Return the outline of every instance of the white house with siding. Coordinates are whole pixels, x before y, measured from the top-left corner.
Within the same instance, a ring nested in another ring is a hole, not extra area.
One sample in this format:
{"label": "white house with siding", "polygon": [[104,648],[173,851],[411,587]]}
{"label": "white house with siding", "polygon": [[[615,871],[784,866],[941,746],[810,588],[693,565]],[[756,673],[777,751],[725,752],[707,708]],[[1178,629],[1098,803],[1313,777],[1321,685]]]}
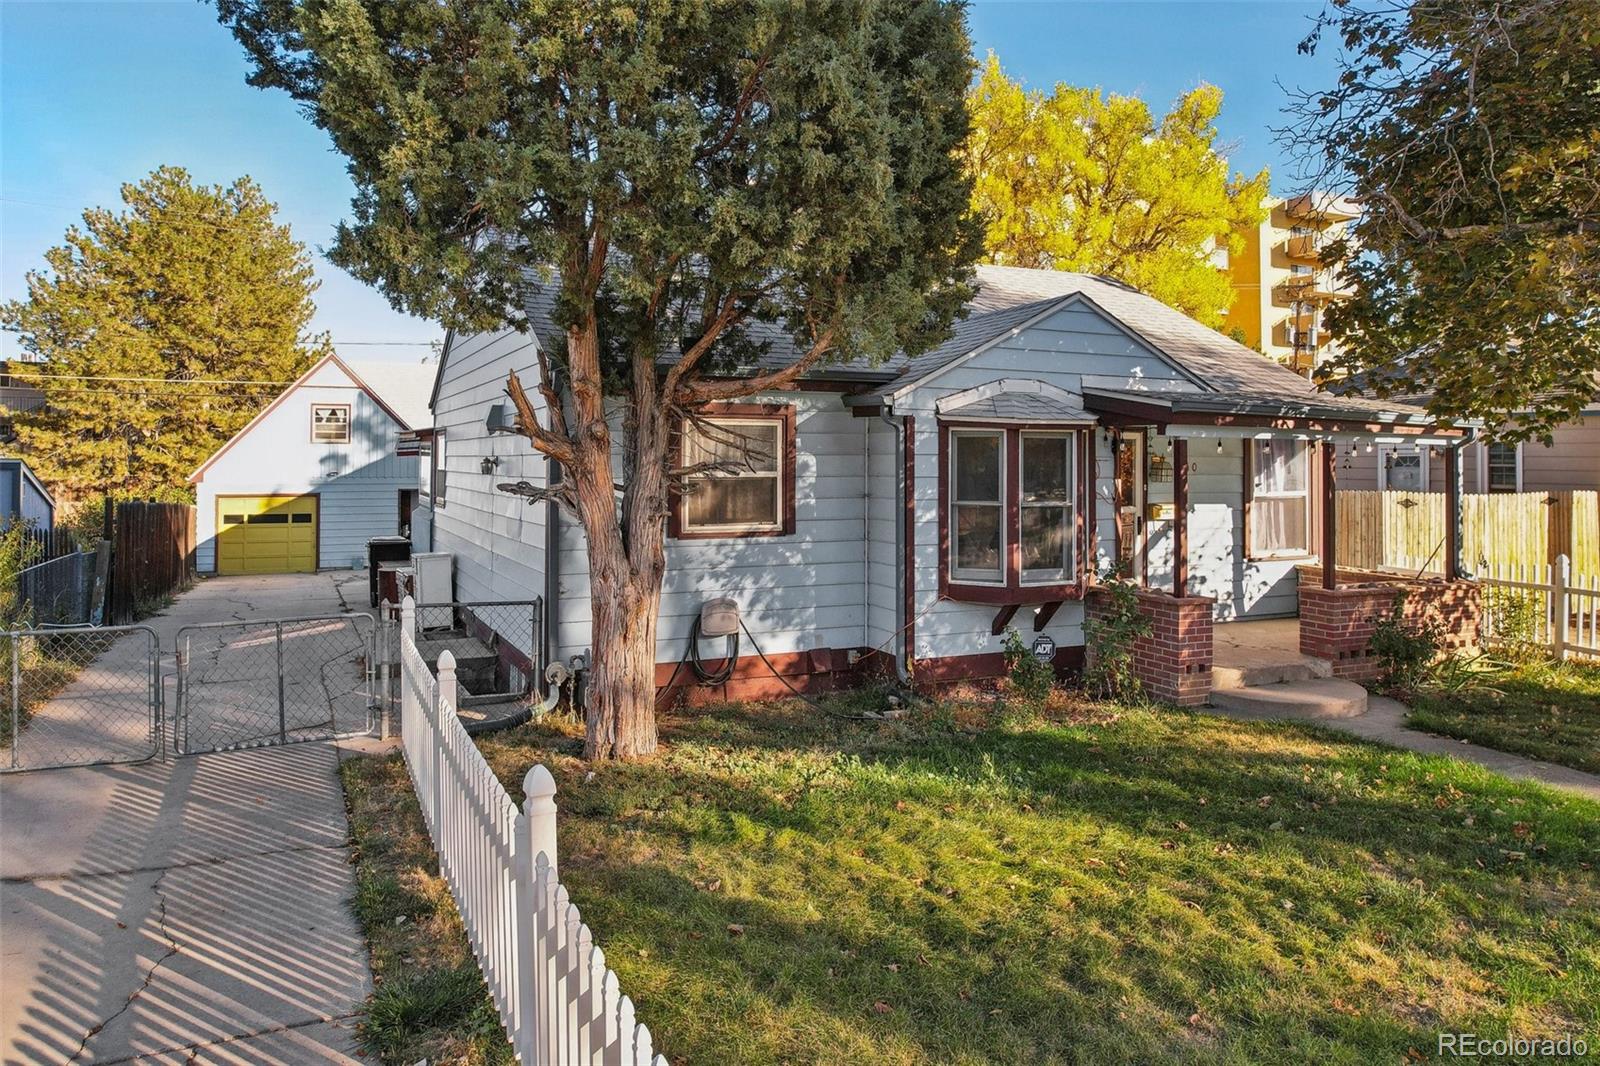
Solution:
{"label": "white house with siding", "polygon": [[[736,476],[708,478],[678,501],[671,520],[657,654],[659,684],[668,681],[707,599],[735,600],[749,632],[734,676],[759,691],[771,677],[749,640],[795,684],[825,684],[870,666],[927,681],[999,674],[1004,630],[1053,639],[1057,666],[1070,669],[1083,657],[1085,600],[1103,572],[1119,563],[1147,588],[1212,599],[1216,621],[1294,616],[1299,567],[1316,562],[1323,543],[1320,443],[1355,439],[1460,442],[1416,407],[1318,394],[1304,379],[1132,288],[1107,278],[1051,271],[980,266],[977,294],[950,340],[928,353],[879,366],[841,365],[814,371],[798,387],[704,409],[710,422],[771,444],[771,458]],[[458,600],[546,599],[551,620],[546,659],[591,653],[586,552],[580,525],[548,501],[530,505],[495,486],[522,480],[541,487],[557,472],[508,424],[507,373],[538,380],[537,344],[552,333],[552,285],[530,279],[525,302],[529,330],[448,338],[432,396],[434,443],[424,500],[434,550],[453,554]],[[693,458],[715,452],[719,444],[690,429],[683,444]],[[787,363],[795,352],[775,329],[766,362]],[[722,643],[707,641],[703,655],[719,657]]]}
{"label": "white house with siding", "polygon": [[189,477],[196,490],[197,569],[204,573],[271,573],[366,565],[366,542],[372,537],[406,532],[417,492],[418,464],[416,456],[399,454],[399,435],[430,423],[427,402],[435,371],[433,365],[345,361],[331,354],[318,361],[209,458]]}

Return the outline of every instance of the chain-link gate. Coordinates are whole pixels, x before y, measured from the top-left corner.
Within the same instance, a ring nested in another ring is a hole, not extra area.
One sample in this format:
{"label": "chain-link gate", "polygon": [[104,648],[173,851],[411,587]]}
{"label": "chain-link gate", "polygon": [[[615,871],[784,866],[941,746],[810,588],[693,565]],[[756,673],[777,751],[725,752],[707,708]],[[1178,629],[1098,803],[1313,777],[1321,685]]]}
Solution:
{"label": "chain-link gate", "polygon": [[[450,651],[456,664],[460,711],[470,730],[494,720],[505,721],[510,708],[523,708],[522,717],[547,666],[547,635],[543,598],[513,601],[458,601],[415,606],[414,640],[419,653],[433,670],[441,653]],[[398,709],[398,692],[401,607],[385,601],[379,609],[378,664],[384,730]]]}
{"label": "chain-link gate", "polygon": [[365,613],[333,616],[190,625],[177,631],[177,709],[173,724],[173,749],[178,755],[362,735],[373,732],[378,694],[374,679],[374,619]]}
{"label": "chain-link gate", "polygon": [[144,626],[100,627],[75,626],[0,632],[0,662],[7,702],[0,710],[0,735],[5,740],[0,772],[143,761],[160,755],[162,748],[162,714],[158,640],[154,631]]}

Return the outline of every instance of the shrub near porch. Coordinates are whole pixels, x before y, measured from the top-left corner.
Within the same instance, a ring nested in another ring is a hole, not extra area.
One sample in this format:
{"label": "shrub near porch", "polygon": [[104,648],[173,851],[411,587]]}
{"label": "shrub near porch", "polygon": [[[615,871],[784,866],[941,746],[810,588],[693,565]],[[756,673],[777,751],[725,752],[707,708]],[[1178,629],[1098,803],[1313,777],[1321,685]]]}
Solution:
{"label": "shrub near porch", "polygon": [[[1398,1061],[1414,1048],[1431,1055],[1437,1031],[1578,1033],[1600,1044],[1600,807],[1500,779],[1470,766],[1353,743],[1301,729],[1162,712],[1077,708],[1060,721],[1006,725],[975,705],[943,705],[921,718],[877,726],[834,721],[797,706],[722,706],[664,722],[665,750],[651,762],[591,767],[577,759],[578,733],[533,726],[481,743],[512,792],[531,761],[543,761],[558,774],[563,878],[662,1049],[674,1063],[892,1062]],[[393,775],[393,760],[354,772]]]}

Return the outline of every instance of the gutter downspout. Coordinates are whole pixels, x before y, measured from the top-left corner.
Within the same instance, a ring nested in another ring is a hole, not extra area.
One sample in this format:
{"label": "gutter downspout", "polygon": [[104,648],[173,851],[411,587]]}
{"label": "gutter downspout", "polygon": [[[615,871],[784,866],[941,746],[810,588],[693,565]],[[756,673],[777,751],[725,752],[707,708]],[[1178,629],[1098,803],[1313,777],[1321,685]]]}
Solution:
{"label": "gutter downspout", "polygon": [[[895,513],[895,546],[903,555],[908,531],[904,520],[911,488],[906,479],[904,458],[906,444],[904,430],[893,414],[892,403],[886,401],[878,416],[895,434],[896,448],[895,475],[897,487]],[[904,607],[912,578],[903,565],[894,567],[896,573],[895,620],[894,639],[898,639],[910,623]],[[911,675],[904,655],[897,650],[893,655],[897,679],[908,687],[911,683]]]}
{"label": "gutter downspout", "polygon": [[[552,685],[544,675],[548,665],[557,661],[560,592],[559,543],[560,508],[554,499],[546,499],[545,545],[544,604],[542,615],[544,647],[540,649],[539,677],[534,682],[543,695],[542,705],[546,711],[553,709],[560,699],[561,688],[559,684]],[[562,473],[560,463],[547,458],[547,487],[559,483]]]}

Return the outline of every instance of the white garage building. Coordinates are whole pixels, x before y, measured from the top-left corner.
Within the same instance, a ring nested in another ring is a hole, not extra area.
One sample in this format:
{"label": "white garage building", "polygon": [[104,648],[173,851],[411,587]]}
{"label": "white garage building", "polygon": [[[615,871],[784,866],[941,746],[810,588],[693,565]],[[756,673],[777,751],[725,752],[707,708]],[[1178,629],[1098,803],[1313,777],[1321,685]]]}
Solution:
{"label": "white garage building", "polygon": [[430,425],[428,399],[436,367],[426,364],[346,362],[330,354],[312,366],[194,472],[189,479],[196,489],[197,567],[201,572],[227,574],[288,572],[365,565],[365,543],[374,536],[408,533],[418,486],[417,457],[397,453],[401,432]]}

